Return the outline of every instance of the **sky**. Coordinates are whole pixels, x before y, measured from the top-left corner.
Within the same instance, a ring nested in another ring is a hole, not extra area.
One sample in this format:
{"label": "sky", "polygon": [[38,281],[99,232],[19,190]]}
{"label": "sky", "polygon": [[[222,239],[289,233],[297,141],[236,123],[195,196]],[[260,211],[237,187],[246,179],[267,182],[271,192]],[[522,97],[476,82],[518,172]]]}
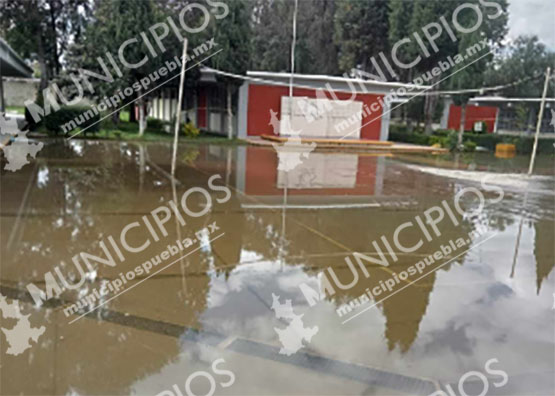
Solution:
{"label": "sky", "polygon": [[555,0],[509,0],[509,38],[514,39],[520,35],[537,35],[542,42],[552,51],[555,51]]}

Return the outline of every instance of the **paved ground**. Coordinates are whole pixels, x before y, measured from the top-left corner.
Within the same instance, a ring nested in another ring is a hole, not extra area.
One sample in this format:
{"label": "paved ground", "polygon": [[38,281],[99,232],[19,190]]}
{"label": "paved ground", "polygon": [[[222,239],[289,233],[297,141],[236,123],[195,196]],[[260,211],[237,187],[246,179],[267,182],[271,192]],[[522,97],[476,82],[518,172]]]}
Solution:
{"label": "paved ground", "polygon": [[[321,139],[303,139],[300,143],[297,139],[287,140],[287,144],[293,146],[309,145],[314,140],[317,144],[316,150],[320,150],[335,151],[340,150],[346,152],[372,152],[381,154],[386,153],[447,153],[448,149],[404,143],[391,142],[387,145],[383,144],[367,143],[363,140],[351,140],[345,139],[340,142],[340,138],[335,142],[321,142]],[[274,147],[274,145],[280,143],[260,137],[250,137],[244,140],[253,146]]]}

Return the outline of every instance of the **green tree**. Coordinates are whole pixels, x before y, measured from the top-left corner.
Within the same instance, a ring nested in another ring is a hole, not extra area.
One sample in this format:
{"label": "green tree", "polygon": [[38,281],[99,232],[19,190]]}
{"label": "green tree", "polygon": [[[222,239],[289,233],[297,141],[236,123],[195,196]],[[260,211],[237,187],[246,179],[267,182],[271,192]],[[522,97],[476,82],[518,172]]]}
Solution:
{"label": "green tree", "polygon": [[[415,3],[402,0],[390,0],[390,6],[391,10],[389,16],[389,28],[388,35],[389,47],[391,48],[399,41],[409,36],[411,32],[410,26],[413,16],[413,12]],[[413,58],[414,53],[416,52],[414,46],[411,46],[409,50],[400,51],[398,55],[399,60],[405,63],[409,63]],[[402,81],[410,81],[411,77],[408,72],[411,70],[400,69],[398,73]]]}
{"label": "green tree", "polygon": [[[399,41],[409,36],[410,32],[410,24],[413,14],[414,2],[409,2],[402,0],[390,0],[389,29],[388,34],[389,46],[390,49]],[[401,107],[402,120],[405,122],[409,121],[408,125],[410,130],[412,127],[412,120],[418,117],[421,112],[421,99],[416,98]],[[411,48],[404,51],[399,51],[397,56],[400,61],[406,64],[410,63],[414,57],[415,50],[411,45]],[[397,73],[399,76],[400,81],[409,82],[413,80],[413,68],[408,69],[399,69]]]}
{"label": "green tree", "polygon": [[[299,73],[322,74],[338,74],[337,57],[337,47],[334,41],[334,19],[336,11],[336,2],[332,0],[299,0],[298,6],[296,44],[295,57],[295,70]],[[290,62],[294,0],[253,0],[252,15],[253,27],[252,44],[253,52],[252,67],[257,70],[279,71],[286,72],[290,70]]]}
{"label": "green tree", "polygon": [[[218,20],[212,22],[210,30],[221,52],[217,55],[210,59],[210,64],[217,69],[223,70],[235,74],[245,74],[250,64],[251,50],[251,40],[252,30],[250,21],[251,13],[251,9],[248,3],[241,1],[233,1],[228,4],[229,8],[229,13],[225,18]],[[227,93],[228,138],[232,138],[232,122],[233,118],[232,107],[232,94],[234,89],[242,82],[234,78],[222,77],[217,77],[222,81],[226,83]]]}
{"label": "green tree", "polygon": [[17,53],[21,54],[25,58],[36,58],[40,68],[40,90],[46,88],[49,80],[59,74],[62,70],[61,57],[68,47],[70,42],[81,34],[86,18],[89,14],[90,4],[87,0],[11,0],[0,2],[0,31],[7,41]]}
{"label": "green tree", "polygon": [[[424,52],[413,37],[406,48],[406,52],[411,60],[418,56],[422,59],[410,72],[414,75],[430,76],[429,71],[436,66],[439,61],[457,53],[458,47],[457,43],[452,40],[446,32],[443,32],[434,42],[436,49],[428,42],[426,46],[428,52]],[[458,6],[466,1],[462,0],[452,1],[430,0],[423,2],[415,2],[412,11],[412,15],[409,26],[410,34],[417,33],[422,37],[424,37],[422,29],[430,24],[440,24],[439,16],[447,16],[448,20]],[[419,117],[423,117],[424,123],[424,131],[427,135],[432,133],[432,125],[433,117],[438,100],[438,95],[429,94],[419,101],[421,107],[412,109],[418,111]],[[425,83],[429,85],[435,84],[440,80],[441,76],[433,76]],[[433,27],[430,32],[434,32]]]}
{"label": "green tree", "polygon": [[339,51],[338,60],[340,71],[347,72],[354,68],[359,68],[367,72],[374,72],[373,67],[370,60],[372,56],[377,56],[380,52],[388,50],[389,6],[389,1],[383,0],[378,1],[366,0],[338,0],[335,18],[335,41]]}
{"label": "green tree", "polygon": [[[487,47],[477,54],[476,53],[477,60],[459,63],[455,69],[451,87],[456,90],[478,89],[483,86],[485,71],[488,63],[492,58],[492,54],[485,56],[490,49]],[[461,107],[461,116],[457,144],[458,149],[462,145],[463,135],[465,126],[466,110],[468,100],[476,94],[473,92],[466,92],[453,95],[454,102]],[[460,54],[465,54],[469,48],[473,46],[483,38],[481,32],[474,32],[463,37],[460,42]]]}
{"label": "green tree", "polygon": [[[505,88],[502,92],[505,96],[520,97],[540,97],[542,93],[542,83],[546,67],[555,65],[555,52],[549,52],[544,44],[540,42],[537,36],[518,36],[514,42],[510,43],[504,52],[494,58],[492,65],[486,72],[486,79],[489,85],[495,86],[509,84],[515,81],[524,80],[523,83]],[[555,84],[552,79],[550,89],[555,88]]]}
{"label": "green tree", "polygon": [[279,71],[287,72],[290,68],[290,52],[292,36],[291,30],[293,10],[293,2],[290,0],[255,0],[253,8],[253,17],[254,21],[252,45],[255,56],[252,65],[255,70]]}
{"label": "green tree", "polygon": [[297,58],[296,69],[301,73],[334,75],[338,73],[337,47],[334,41],[334,20],[336,9],[336,2],[332,0],[317,0],[303,1],[299,1],[297,45],[296,58]]}
{"label": "green tree", "polygon": [[[425,76],[424,80],[427,85],[437,85],[444,76],[442,75],[432,76],[430,71],[437,66],[439,61],[445,61],[449,56],[454,57],[466,45],[473,45],[468,42],[468,35],[453,28],[456,40],[452,39],[440,22],[440,16],[446,18],[447,23],[452,25],[451,18],[457,8],[463,4],[471,3],[480,8],[483,18],[478,30],[482,38],[486,38],[490,48],[497,46],[506,31],[507,13],[490,18],[494,12],[491,7],[486,8],[476,0],[459,0],[453,1],[431,0],[415,2],[407,2],[395,0],[391,4],[392,10],[390,17],[390,46],[392,46],[400,39],[408,37],[411,41],[403,45],[399,55],[400,60],[406,63],[420,56],[422,60],[409,70],[399,70],[398,74],[410,81],[416,76]],[[410,108],[412,113],[416,110],[419,115],[424,115],[425,133],[432,134],[431,127],[439,96],[433,94],[425,95],[425,101],[416,100],[424,105],[420,107],[411,102]],[[476,20],[476,12],[464,7],[456,19],[464,26],[472,26]],[[438,28],[442,30],[441,35],[435,39],[433,45],[425,38],[424,29],[428,30],[433,36]],[[418,34],[425,42],[426,51],[424,51],[413,37],[414,33]],[[507,5],[505,0],[496,1],[505,12]],[[453,84],[449,82],[444,82],[443,87]],[[460,45],[464,39],[466,44]],[[406,23],[410,16],[410,22]]]}
{"label": "green tree", "polygon": [[[139,64],[150,51],[139,36],[141,32],[146,31],[163,16],[152,0],[135,1],[123,0],[113,0],[97,2],[94,11],[93,20],[88,26],[81,39],[74,46],[72,54],[73,67],[80,67],[103,75],[101,64],[96,59],[104,58],[107,51],[117,57],[120,46],[127,40],[138,37],[138,43],[125,47],[125,60],[131,64]],[[112,82],[97,81],[94,85],[95,97],[111,96],[119,89],[123,89],[130,86],[137,81],[146,76],[160,65],[161,61],[159,57],[149,57],[148,61],[138,68],[120,67],[123,75]],[[137,103],[140,115],[139,126],[139,134],[143,134],[146,127],[146,117],[144,109],[146,100],[142,89],[137,92],[138,96]],[[115,112],[113,118],[117,121],[119,112]]]}
{"label": "green tree", "polygon": [[[462,144],[468,100],[476,94],[483,87],[486,76],[486,71],[493,58],[492,50],[501,46],[501,41],[507,31],[507,27],[508,17],[506,12],[507,8],[507,2],[503,0],[496,1],[500,5],[502,12],[495,18],[490,18],[484,16],[482,23],[474,32],[462,35],[459,41],[458,54],[463,58],[469,55],[469,48],[474,47],[481,41],[486,40],[487,45],[471,57],[471,58],[457,64],[453,73],[453,77],[449,79],[448,83],[450,87],[456,90],[461,90],[476,89],[477,91],[464,92],[459,94],[453,95],[454,102],[461,107],[461,119],[457,141],[458,148]],[[475,20],[475,15],[471,12],[461,12],[461,24],[464,26],[472,26]],[[482,8],[483,15],[487,15],[487,11]],[[478,5],[478,0],[472,1]]]}

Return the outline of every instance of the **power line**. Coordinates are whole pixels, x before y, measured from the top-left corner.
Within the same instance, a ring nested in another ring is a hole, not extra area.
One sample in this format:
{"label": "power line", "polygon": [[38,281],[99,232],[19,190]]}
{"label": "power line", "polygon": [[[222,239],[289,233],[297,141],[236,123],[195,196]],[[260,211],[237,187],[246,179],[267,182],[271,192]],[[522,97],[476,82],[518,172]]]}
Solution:
{"label": "power line", "polygon": [[[452,90],[448,90],[428,92],[427,95],[436,95],[438,94],[443,95],[454,94],[477,93],[482,93],[484,92],[502,90],[514,86],[516,86],[525,82],[533,80],[538,79],[545,76],[544,72],[535,75],[518,80],[507,84],[490,87],[476,88],[468,89]],[[549,78],[554,79],[555,75],[554,75]]]}
{"label": "power line", "polygon": [[[480,93],[492,91],[501,90],[524,83],[525,82],[543,77],[546,74],[542,72],[533,76],[527,77],[507,84],[489,87],[468,89],[422,92],[422,95],[448,95],[470,93]],[[282,86],[289,86],[292,84],[273,80],[268,80],[262,78],[236,74],[212,68],[206,68],[211,71],[222,76],[271,85]],[[296,83],[293,83],[293,87],[314,90],[319,89],[312,86],[304,85]],[[343,92],[344,90],[327,88],[324,90]],[[361,82],[372,82],[376,80],[361,80]],[[555,74],[550,77],[550,79],[555,79]],[[408,94],[405,96],[413,96]],[[380,80],[375,82],[380,83]]]}

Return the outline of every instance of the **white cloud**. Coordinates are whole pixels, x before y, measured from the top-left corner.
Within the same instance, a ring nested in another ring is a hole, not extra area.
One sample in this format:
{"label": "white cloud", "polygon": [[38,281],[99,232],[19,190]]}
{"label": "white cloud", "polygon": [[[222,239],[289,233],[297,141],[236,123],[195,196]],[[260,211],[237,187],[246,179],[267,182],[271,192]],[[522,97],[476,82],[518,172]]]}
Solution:
{"label": "white cloud", "polygon": [[514,39],[520,35],[537,35],[542,42],[551,50],[555,50],[555,0],[510,0],[509,7],[509,38]]}

